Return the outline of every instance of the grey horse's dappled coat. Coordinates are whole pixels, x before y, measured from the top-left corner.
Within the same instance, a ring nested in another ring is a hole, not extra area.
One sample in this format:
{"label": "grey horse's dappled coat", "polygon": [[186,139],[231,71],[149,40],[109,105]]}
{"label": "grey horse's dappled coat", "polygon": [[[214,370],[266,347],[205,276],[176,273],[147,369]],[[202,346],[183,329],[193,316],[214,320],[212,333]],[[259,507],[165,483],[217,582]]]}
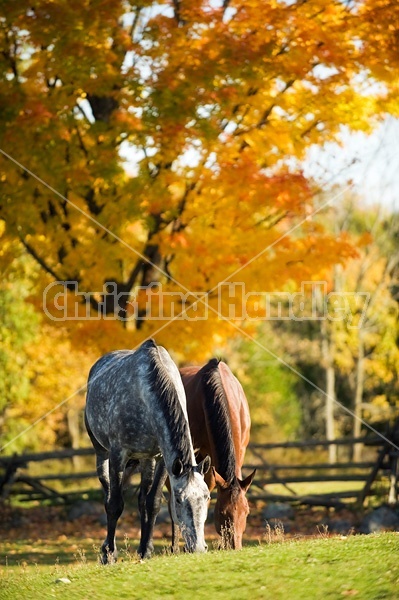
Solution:
{"label": "grey horse's dappled coat", "polygon": [[[85,416],[86,426],[97,455],[97,472],[104,489],[108,526],[107,537],[103,545],[103,562],[116,556],[114,539],[117,521],[123,509],[123,483],[129,473],[140,464],[142,480],[139,502],[142,527],[142,533],[139,551],[142,556],[149,556],[152,551],[152,530],[159,506],[161,491],[167,472],[171,480],[172,512],[180,526],[188,551],[202,551],[206,549],[203,532],[209,494],[203,479],[203,472],[210,465],[207,459],[197,467],[188,424],[185,393],[177,367],[166,350],[149,339],[137,351],[123,350],[109,353],[97,361],[91,370],[89,376]],[[155,469],[155,460],[164,461],[165,469]]]}

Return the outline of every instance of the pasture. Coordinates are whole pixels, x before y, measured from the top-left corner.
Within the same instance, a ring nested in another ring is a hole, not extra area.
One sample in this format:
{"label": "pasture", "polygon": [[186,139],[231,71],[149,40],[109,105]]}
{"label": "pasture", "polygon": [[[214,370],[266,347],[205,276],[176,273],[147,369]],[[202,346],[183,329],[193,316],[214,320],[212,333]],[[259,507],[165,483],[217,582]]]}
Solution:
{"label": "pasture", "polygon": [[[161,550],[153,559],[143,561],[127,548],[116,565],[100,566],[94,556],[87,557],[81,548],[74,552],[70,545],[71,540],[62,542],[51,548],[51,560],[36,563],[27,561],[12,564],[2,555],[0,571],[0,599],[5,600],[22,600],[60,598],[64,600],[107,599],[113,597],[135,599],[185,599],[191,596],[197,600],[212,598],[236,598],[253,600],[258,598],[303,600],[334,599],[353,597],[365,600],[396,599],[398,595],[399,575],[399,536],[396,532],[365,536],[331,537],[321,534],[318,538],[268,542],[266,537],[253,545],[246,545],[242,551],[211,551],[206,554],[188,555],[183,553],[173,556]],[[23,556],[25,547],[23,541],[13,545],[19,556]],[[69,582],[55,582],[65,577]],[[26,548],[28,554],[33,548]]]}

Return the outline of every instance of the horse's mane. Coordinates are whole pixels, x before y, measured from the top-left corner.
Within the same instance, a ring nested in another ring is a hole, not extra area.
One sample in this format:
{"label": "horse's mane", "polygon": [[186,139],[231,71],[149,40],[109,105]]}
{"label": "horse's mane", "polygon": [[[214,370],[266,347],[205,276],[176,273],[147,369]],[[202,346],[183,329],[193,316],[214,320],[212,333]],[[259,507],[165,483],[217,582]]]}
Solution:
{"label": "horse's mane", "polygon": [[[148,345],[150,361],[149,382],[150,387],[154,395],[157,399],[157,407],[154,407],[154,419],[156,423],[161,413],[166,424],[171,436],[170,442],[177,453],[177,457],[180,458],[185,468],[192,466],[192,456],[191,437],[188,422],[184,414],[178,395],[176,388],[159,355],[157,347],[153,341],[150,340],[145,344]],[[160,408],[157,414],[157,408]],[[158,425],[162,426],[162,422]]]}
{"label": "horse's mane", "polygon": [[235,452],[232,435],[230,416],[228,406],[228,400],[223,385],[218,366],[220,361],[216,358],[212,358],[198,373],[201,377],[202,386],[204,394],[204,408],[208,427],[213,440],[216,456],[217,469],[220,475],[229,483],[234,480],[236,467]]}

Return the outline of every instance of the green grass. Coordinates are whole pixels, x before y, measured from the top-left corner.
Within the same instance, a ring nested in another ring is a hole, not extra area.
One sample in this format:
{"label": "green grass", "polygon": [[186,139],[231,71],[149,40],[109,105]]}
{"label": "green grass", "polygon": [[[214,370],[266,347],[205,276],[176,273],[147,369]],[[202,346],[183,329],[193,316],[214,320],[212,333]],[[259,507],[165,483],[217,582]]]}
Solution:
{"label": "green grass", "polygon": [[[399,593],[399,534],[388,533],[377,535],[310,539],[269,544],[264,543],[246,547],[240,552],[211,551],[205,555],[159,555],[148,561],[140,562],[133,556],[125,555],[123,562],[104,567],[78,556],[73,564],[53,564],[38,568],[33,565],[22,565],[17,568],[2,566],[0,573],[0,600],[26,600],[58,598],[65,600],[139,599],[154,600],[167,598],[201,600],[217,599],[324,600],[353,597],[365,600],[398,599]],[[54,583],[58,577],[67,577],[72,583]]]}
{"label": "green grass", "polygon": [[[304,496],[316,494],[333,494],[337,492],[350,491],[360,491],[364,486],[364,482],[347,482],[315,482],[293,483],[288,484],[290,488],[294,490],[297,495]],[[266,487],[268,493],[281,494],[289,496],[291,495],[284,486],[280,484],[271,484]]]}

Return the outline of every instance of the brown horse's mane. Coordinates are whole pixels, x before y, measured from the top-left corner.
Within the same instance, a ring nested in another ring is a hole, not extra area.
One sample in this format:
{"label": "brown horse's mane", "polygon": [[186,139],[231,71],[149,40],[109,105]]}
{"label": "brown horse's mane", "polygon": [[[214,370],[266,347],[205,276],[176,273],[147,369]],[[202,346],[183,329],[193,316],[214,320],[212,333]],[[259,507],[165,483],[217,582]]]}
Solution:
{"label": "brown horse's mane", "polygon": [[218,473],[230,484],[235,478],[236,464],[235,451],[233,442],[230,417],[228,405],[228,399],[225,392],[218,366],[220,361],[216,358],[212,358],[199,372],[201,379],[204,396],[204,409],[210,434],[213,440],[216,456],[216,465]]}

